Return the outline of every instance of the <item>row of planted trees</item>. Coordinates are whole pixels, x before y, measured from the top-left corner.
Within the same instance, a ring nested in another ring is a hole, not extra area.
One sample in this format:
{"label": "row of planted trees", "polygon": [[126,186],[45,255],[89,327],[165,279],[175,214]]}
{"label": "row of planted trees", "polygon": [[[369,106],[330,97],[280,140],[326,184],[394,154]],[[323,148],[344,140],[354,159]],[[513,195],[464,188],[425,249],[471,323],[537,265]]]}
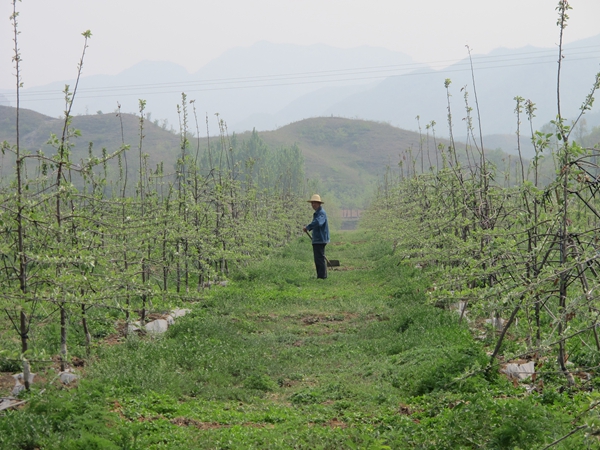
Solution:
{"label": "row of planted trees", "polygon": [[[219,121],[220,135],[202,147],[189,130],[189,109],[196,106],[183,95],[179,108],[181,124],[179,156],[174,168],[150,167],[144,148],[145,120],[145,101],[140,101],[138,143],[124,143],[112,153],[103,150],[102,156],[94,156],[92,150],[84,161],[72,161],[71,151],[79,133],[71,127],[71,110],[78,86],[65,88],[64,126],[61,134],[50,136],[53,155],[21,148],[19,131],[20,56],[17,41],[17,12],[13,1],[14,60],[17,77],[16,143],[2,143],[3,163],[14,165],[14,177],[3,179],[0,188],[0,307],[19,337],[25,384],[28,388],[31,358],[35,359],[35,349],[29,348],[32,331],[41,319],[60,321],[60,357],[62,371],[68,362],[67,339],[69,323],[80,321],[88,350],[91,342],[88,315],[91,309],[109,308],[128,323],[139,319],[143,323],[157,298],[164,305],[201,298],[201,290],[226,277],[232,264],[242,265],[248,260],[262,256],[268,247],[282,245],[296,234],[303,212],[298,206],[298,197],[304,196],[303,159],[298,147],[274,151],[266,147],[255,132],[245,143],[229,137],[224,122]],[[90,32],[83,33],[85,42],[78,73],[79,78]],[[138,170],[133,180],[129,172],[134,164]]]}
{"label": "row of planted trees", "polygon": [[[378,227],[394,242],[396,252],[417,264],[431,268],[435,282],[430,294],[434,303],[459,309],[461,320],[470,319],[480,324],[486,316],[497,328],[488,370],[496,365],[500,359],[533,358],[542,373],[562,373],[571,386],[576,372],[594,373],[600,366],[600,340],[598,334],[600,314],[600,244],[598,237],[600,222],[600,174],[597,148],[583,148],[571,139],[571,131],[583,114],[592,107],[595,90],[600,87],[600,73],[591,83],[591,91],[582,104],[579,117],[569,127],[562,115],[560,107],[560,75],[562,56],[562,34],[566,26],[570,5],[563,0],[558,4],[560,36],[558,67],[557,112],[553,134],[534,131],[535,104],[516,97],[517,140],[522,140],[522,120],[526,121],[529,137],[535,149],[535,157],[529,162],[520,159],[510,170],[516,170],[519,178],[508,186],[505,178],[487,158],[481,138],[476,139],[466,90],[466,122],[472,144],[459,151],[452,140],[451,83],[447,80],[450,142],[434,149],[442,163],[425,171],[396,175],[390,171],[384,180],[365,224]],[[540,183],[540,171],[544,160],[552,159],[556,170],[554,180],[548,184]],[[556,356],[556,367],[548,363],[542,371],[541,366]]]}

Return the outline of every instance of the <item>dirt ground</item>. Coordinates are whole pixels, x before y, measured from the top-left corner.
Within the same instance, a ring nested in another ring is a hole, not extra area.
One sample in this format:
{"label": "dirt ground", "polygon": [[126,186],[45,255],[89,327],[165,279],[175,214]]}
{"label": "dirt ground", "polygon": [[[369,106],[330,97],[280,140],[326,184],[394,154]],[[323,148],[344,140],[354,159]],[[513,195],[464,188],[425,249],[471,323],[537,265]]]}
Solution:
{"label": "dirt ground", "polygon": [[15,385],[15,381],[11,373],[0,373],[0,397],[5,397],[10,396],[11,391]]}

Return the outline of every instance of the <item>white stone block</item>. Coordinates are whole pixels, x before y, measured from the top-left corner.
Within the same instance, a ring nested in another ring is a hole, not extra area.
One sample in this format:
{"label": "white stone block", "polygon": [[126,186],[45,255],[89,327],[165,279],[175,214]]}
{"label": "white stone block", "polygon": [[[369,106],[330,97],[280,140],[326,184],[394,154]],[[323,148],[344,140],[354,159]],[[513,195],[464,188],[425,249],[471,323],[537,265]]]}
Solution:
{"label": "white stone block", "polygon": [[150,322],[145,325],[145,328],[148,333],[155,334],[161,334],[166,332],[168,328],[168,323],[165,319],[159,319],[154,321]]}
{"label": "white stone block", "polygon": [[170,314],[174,319],[185,316],[187,314],[191,312],[191,310],[189,309],[173,309]]}
{"label": "white stone block", "polygon": [[77,380],[78,376],[68,371],[64,371],[59,373],[59,377],[61,382],[66,385],[71,383]]}
{"label": "white stone block", "polygon": [[507,364],[502,371],[510,377],[519,379],[520,380],[524,380],[531,377],[535,372],[535,365],[534,361],[530,361],[523,364],[511,363]]}

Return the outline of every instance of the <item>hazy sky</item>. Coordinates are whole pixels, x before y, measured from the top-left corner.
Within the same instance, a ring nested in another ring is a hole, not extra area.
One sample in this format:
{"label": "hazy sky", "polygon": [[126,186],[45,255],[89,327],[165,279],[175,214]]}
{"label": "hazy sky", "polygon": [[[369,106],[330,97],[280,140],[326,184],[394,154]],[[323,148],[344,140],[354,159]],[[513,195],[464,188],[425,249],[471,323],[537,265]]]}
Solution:
{"label": "hazy sky", "polygon": [[[19,44],[22,60],[22,81],[29,87],[73,78],[83,45],[82,32],[89,29],[92,34],[84,65],[84,75],[101,74],[116,74],[142,60],[163,60],[175,62],[194,72],[229,48],[247,46],[262,40],[278,43],[308,44],[321,43],[343,48],[365,45],[382,47],[408,54],[417,62],[428,63],[443,61],[451,62],[466,57],[465,45],[469,45],[474,54],[487,52],[498,47],[518,48],[529,44],[550,49],[558,42],[556,0],[216,0],[210,1],[176,0],[23,0],[18,2]],[[572,0],[569,25],[565,35],[565,43],[599,34],[600,0]],[[0,0],[0,88],[12,89],[15,83],[13,63],[14,47],[11,20],[12,0]]]}

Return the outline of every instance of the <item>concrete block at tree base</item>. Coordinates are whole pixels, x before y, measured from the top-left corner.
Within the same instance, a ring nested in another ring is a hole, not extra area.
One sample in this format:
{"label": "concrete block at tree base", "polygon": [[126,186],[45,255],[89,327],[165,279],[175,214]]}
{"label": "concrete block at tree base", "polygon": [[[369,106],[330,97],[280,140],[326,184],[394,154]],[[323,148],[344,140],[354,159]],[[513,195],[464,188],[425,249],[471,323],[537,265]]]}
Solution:
{"label": "concrete block at tree base", "polygon": [[458,315],[463,317],[464,319],[468,320],[467,316],[468,312],[466,309],[467,305],[467,303],[463,301],[459,301],[459,302],[451,304],[450,309],[455,311],[459,314]]}
{"label": "concrete block at tree base", "polygon": [[12,389],[11,394],[13,396],[18,396],[20,392],[24,390],[25,388],[25,386],[21,384],[18,384]]}
{"label": "concrete block at tree base", "polygon": [[175,309],[171,311],[170,316],[174,319],[185,316],[187,314],[191,312],[191,310],[189,309]]}
{"label": "concrete block at tree base", "polygon": [[[24,382],[24,375],[23,373],[19,373],[12,376],[17,384],[23,384]],[[34,373],[30,373],[29,376],[29,383],[32,384],[34,380],[34,378],[36,374]]]}
{"label": "concrete block at tree base", "polygon": [[72,373],[69,371],[59,372],[59,378],[62,383],[66,385],[70,384],[78,379],[77,375]]}
{"label": "concrete block at tree base", "polygon": [[[22,391],[25,389],[24,381],[25,379],[23,373],[19,373],[19,374],[12,375],[15,381],[15,385],[11,391],[11,395],[16,396]],[[29,385],[33,384],[35,373],[30,373],[29,378]]]}
{"label": "concrete block at tree base", "polygon": [[534,361],[530,361],[524,364],[512,363],[507,364],[500,370],[504,373],[511,378],[515,378],[519,380],[524,380],[533,376],[535,372],[535,365]]}
{"label": "concrete block at tree base", "polygon": [[168,329],[168,325],[169,327],[167,320],[162,319],[158,319],[158,320],[153,321],[146,324],[145,327],[146,331],[151,334],[160,334],[165,333]]}
{"label": "concrete block at tree base", "polygon": [[134,322],[127,325],[127,333],[130,334],[134,332],[142,330],[141,329],[141,323],[138,321]]}
{"label": "concrete block at tree base", "polygon": [[11,408],[20,404],[23,402],[18,399],[11,397],[6,397],[4,398],[0,398],[0,411],[2,411]]}
{"label": "concrete block at tree base", "polygon": [[501,318],[496,318],[494,317],[490,319],[486,319],[486,323],[492,325],[494,329],[502,329],[504,326],[506,322],[505,320]]}

